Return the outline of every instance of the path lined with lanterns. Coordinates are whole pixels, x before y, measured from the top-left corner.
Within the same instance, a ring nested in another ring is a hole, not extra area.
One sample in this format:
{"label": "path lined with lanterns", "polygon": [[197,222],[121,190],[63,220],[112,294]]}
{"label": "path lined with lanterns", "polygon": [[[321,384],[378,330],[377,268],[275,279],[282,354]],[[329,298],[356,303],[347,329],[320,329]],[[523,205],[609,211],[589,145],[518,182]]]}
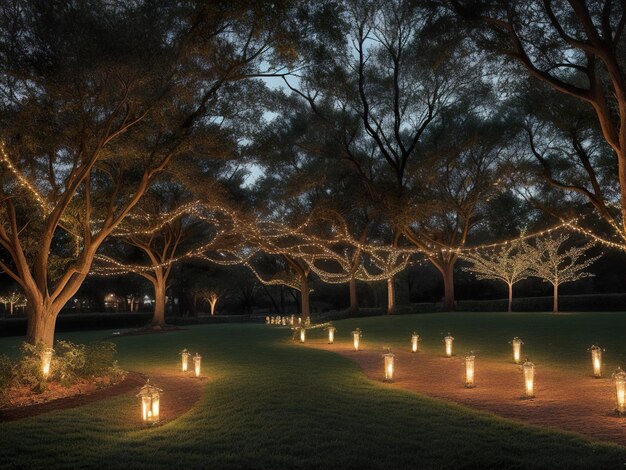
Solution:
{"label": "path lined with lanterns", "polygon": [[[443,338],[440,350],[420,351],[419,334],[408,332],[406,350],[384,351],[363,341],[363,333],[359,328],[338,338],[336,328],[329,324],[304,327],[298,318],[267,317],[265,322],[271,325],[290,326],[294,329],[293,339],[306,346],[338,353],[356,362],[372,380],[383,382],[392,387],[410,390],[433,397],[451,401],[533,425],[546,426],[577,433],[600,440],[626,445],[626,374],[619,369],[613,373],[602,369],[602,349],[594,345],[589,348],[589,368],[578,373],[549,366],[536,365],[524,359],[523,341],[517,337],[501,347],[510,351],[510,361],[483,358],[473,353],[457,355],[454,350],[454,337],[449,334]],[[322,327],[328,332],[324,339],[309,339],[306,334],[306,329]]]}

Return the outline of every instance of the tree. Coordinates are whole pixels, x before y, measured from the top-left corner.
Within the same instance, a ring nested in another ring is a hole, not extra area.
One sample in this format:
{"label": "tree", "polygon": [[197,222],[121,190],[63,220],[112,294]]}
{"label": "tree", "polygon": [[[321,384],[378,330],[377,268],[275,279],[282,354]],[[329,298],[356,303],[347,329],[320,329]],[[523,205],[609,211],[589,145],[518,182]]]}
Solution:
{"label": "tree", "polygon": [[514,284],[527,278],[534,272],[530,269],[532,264],[530,259],[526,252],[524,245],[520,243],[508,243],[490,252],[472,251],[467,251],[462,254],[462,258],[470,263],[470,266],[463,269],[474,274],[479,279],[499,280],[507,284],[508,288],[508,312],[512,311],[513,288]]}
{"label": "tree", "polygon": [[[626,237],[626,77],[623,65],[624,44],[623,35],[626,22],[626,9],[624,3],[607,0],[592,2],[573,0],[557,3],[546,0],[535,0],[526,2],[449,0],[457,12],[473,26],[478,45],[519,63],[534,80],[532,84],[541,92],[545,87],[585,104],[595,117],[599,131],[610,149],[611,164],[618,171],[606,179],[603,160],[591,158],[587,146],[590,142],[580,138],[581,132],[571,133],[570,151],[566,153],[570,168],[583,178],[562,179],[549,160],[536,146],[532,152],[543,167],[545,175],[551,185],[565,191],[581,195],[591,203],[598,214],[610,224],[623,241]],[[497,63],[499,69],[512,71],[511,76],[519,76],[518,68],[512,70],[503,63]],[[571,118],[572,114],[561,114],[564,123]],[[612,205],[615,199],[619,200],[616,211]],[[569,131],[576,131],[574,124]],[[570,107],[564,99],[565,107]]]}
{"label": "tree", "polygon": [[88,274],[98,249],[138,203],[159,174],[166,169],[170,161],[207,143],[194,141],[199,123],[213,122],[219,114],[221,93],[228,85],[263,72],[261,64],[278,48],[274,36],[276,30],[283,39],[289,36],[282,28],[269,26],[274,20],[287,24],[281,8],[267,9],[265,2],[112,2],[89,1],[68,3],[28,1],[2,3],[0,14],[0,140],[0,193],[3,203],[0,215],[0,268],[20,286],[28,300],[28,341],[52,347],[56,318],[63,307],[75,294]]}
{"label": "tree", "polygon": [[5,304],[5,310],[8,310],[9,314],[12,316],[14,313],[15,308],[25,308],[27,305],[27,301],[26,297],[22,293],[17,290],[13,290],[6,295],[1,297],[0,298],[0,303]]}
{"label": "tree", "polygon": [[532,275],[540,278],[553,286],[553,311],[558,313],[558,289],[561,284],[572,282],[594,275],[584,271],[602,255],[587,257],[587,252],[594,246],[594,242],[588,242],[580,246],[567,248],[571,241],[567,233],[551,237],[536,238],[533,245],[526,245],[525,254],[532,264],[530,268]]}

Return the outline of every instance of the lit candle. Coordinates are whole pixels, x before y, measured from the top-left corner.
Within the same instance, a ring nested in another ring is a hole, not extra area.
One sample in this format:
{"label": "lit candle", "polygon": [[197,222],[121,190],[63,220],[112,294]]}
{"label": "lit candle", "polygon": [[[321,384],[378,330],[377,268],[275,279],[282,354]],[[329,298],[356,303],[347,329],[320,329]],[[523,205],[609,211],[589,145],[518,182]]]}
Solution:
{"label": "lit candle", "polygon": [[353,338],[353,344],[355,351],[359,351],[359,346],[361,335],[361,331],[358,327],[356,330],[352,332]]}
{"label": "lit candle", "polygon": [[336,328],[332,326],[328,327],[328,340],[329,344],[333,344],[334,342],[334,338],[336,330]]}
{"label": "lit candle", "polygon": [[527,359],[522,366],[525,384],[525,393],[527,398],[534,398],[534,380],[535,368],[534,364]]}
{"label": "lit candle", "polygon": [[626,409],[625,399],[626,393],[626,373],[622,369],[618,367],[613,374],[614,381],[616,390],[616,412],[619,414],[623,414]]}
{"label": "lit candle", "polygon": [[384,360],[384,380],[390,382],[393,380],[394,368],[394,363],[395,355],[389,351],[385,354],[383,354]]}
{"label": "lit candle", "polygon": [[182,364],[182,372],[187,372],[188,368],[188,359],[190,355],[190,354],[187,349],[185,349],[181,352]]}
{"label": "lit candle", "polygon": [[413,333],[411,339],[411,351],[414,353],[418,351],[419,351],[419,347],[418,342],[419,344],[419,335],[414,332]]}
{"label": "lit candle", "polygon": [[512,345],[513,353],[513,358],[515,363],[518,364],[520,363],[521,355],[521,347],[523,343],[523,342],[520,338],[516,337],[509,343]]}
{"label": "lit candle", "polygon": [[465,362],[466,376],[465,385],[468,389],[474,387],[475,361],[475,354],[469,353],[465,358]]}
{"label": "lit candle", "polygon": [[602,350],[599,346],[593,345],[589,348],[591,355],[593,370],[593,375],[597,378],[601,377],[602,373]]}
{"label": "lit candle", "polygon": [[197,352],[193,358],[194,362],[195,376],[198,377],[200,377],[201,365],[201,357]]}
{"label": "lit candle", "polygon": [[136,397],[141,397],[141,407],[142,419],[144,424],[152,424],[158,422],[160,417],[160,393],[162,390],[150,384],[148,380],[144,386],[140,390]]}
{"label": "lit candle", "polygon": [[444,338],[445,346],[445,353],[447,357],[451,357],[453,352],[453,344],[454,338],[449,334]]}
{"label": "lit candle", "polygon": [[303,343],[305,342],[305,337],[306,335],[305,330],[304,328],[300,328],[300,342]]}

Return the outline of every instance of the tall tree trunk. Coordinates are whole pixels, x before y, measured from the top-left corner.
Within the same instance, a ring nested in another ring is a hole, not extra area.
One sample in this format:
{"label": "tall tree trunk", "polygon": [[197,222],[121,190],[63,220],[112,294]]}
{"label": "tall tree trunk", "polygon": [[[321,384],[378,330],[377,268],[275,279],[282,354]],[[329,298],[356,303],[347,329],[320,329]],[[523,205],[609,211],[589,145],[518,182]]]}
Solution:
{"label": "tall tree trunk", "polygon": [[444,295],[443,310],[447,312],[456,310],[455,309],[454,278],[454,262],[449,262],[444,265],[442,275],[443,275],[444,289]]}
{"label": "tall tree trunk", "polygon": [[558,312],[558,283],[555,283],[553,287],[553,312],[556,313]]}
{"label": "tall tree trunk", "polygon": [[157,327],[157,328],[165,326],[166,295],[166,288],[165,283],[161,280],[157,280],[154,284],[154,288],[155,300],[153,316],[151,323],[151,327]]}
{"label": "tall tree trunk", "polygon": [[215,312],[215,308],[216,306],[217,300],[213,301],[210,301],[210,312],[211,316],[213,316]]}
{"label": "tall tree trunk", "polygon": [[509,313],[512,312],[512,306],[513,290],[513,286],[512,284],[508,284],[508,311]]}
{"label": "tall tree trunk", "polygon": [[395,312],[396,308],[395,287],[394,278],[392,277],[387,280],[387,314],[392,316]]}
{"label": "tall tree trunk", "polygon": [[310,294],[308,274],[300,274],[300,280],[301,314],[303,323],[308,319],[310,319]]}
{"label": "tall tree trunk", "polygon": [[53,312],[50,307],[47,308],[42,305],[30,305],[28,313],[27,342],[34,345],[43,345],[44,347],[53,348],[56,319],[58,315],[58,312]]}
{"label": "tall tree trunk", "polygon": [[358,312],[359,308],[357,293],[357,288],[356,279],[352,278],[349,282],[349,290],[350,302],[349,311],[353,313]]}

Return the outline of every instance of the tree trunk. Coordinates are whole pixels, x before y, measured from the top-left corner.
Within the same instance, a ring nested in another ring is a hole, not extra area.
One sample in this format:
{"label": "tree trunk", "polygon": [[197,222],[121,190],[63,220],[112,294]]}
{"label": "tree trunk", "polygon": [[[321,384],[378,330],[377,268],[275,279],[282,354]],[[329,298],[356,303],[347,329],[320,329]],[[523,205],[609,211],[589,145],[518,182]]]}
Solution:
{"label": "tree trunk", "polygon": [[455,309],[454,278],[454,263],[445,263],[443,273],[444,291],[444,295],[443,310],[447,312],[456,310]]}
{"label": "tree trunk", "polygon": [[27,342],[34,345],[38,345],[40,344],[47,348],[53,348],[56,319],[58,315],[58,312],[53,312],[43,306],[30,305],[28,315]]}
{"label": "tree trunk", "polygon": [[388,315],[393,315],[395,312],[396,306],[395,291],[395,287],[394,278],[392,277],[387,280],[387,291],[388,295],[387,312]]}
{"label": "tree trunk", "polygon": [[301,288],[300,286],[301,308],[301,314],[303,323],[310,318],[310,303],[309,292],[310,294],[308,275],[306,274],[300,274],[300,280]]}
{"label": "tree trunk", "polygon": [[512,312],[512,306],[513,290],[513,286],[512,284],[508,284],[508,311],[509,313]]}
{"label": "tree trunk", "polygon": [[558,284],[556,283],[554,284],[553,293],[553,311],[554,313],[558,312]]}
{"label": "tree trunk", "polygon": [[164,283],[158,280],[154,284],[154,291],[155,297],[154,310],[153,317],[151,323],[151,327],[161,327],[165,326],[166,295],[166,288]]}
{"label": "tree trunk", "polygon": [[359,308],[357,293],[357,288],[356,279],[352,278],[349,282],[349,288],[350,302],[349,311],[354,313],[358,312]]}
{"label": "tree trunk", "polygon": [[217,301],[217,300],[213,301],[210,301],[210,312],[211,316],[213,316],[215,312],[215,308]]}

